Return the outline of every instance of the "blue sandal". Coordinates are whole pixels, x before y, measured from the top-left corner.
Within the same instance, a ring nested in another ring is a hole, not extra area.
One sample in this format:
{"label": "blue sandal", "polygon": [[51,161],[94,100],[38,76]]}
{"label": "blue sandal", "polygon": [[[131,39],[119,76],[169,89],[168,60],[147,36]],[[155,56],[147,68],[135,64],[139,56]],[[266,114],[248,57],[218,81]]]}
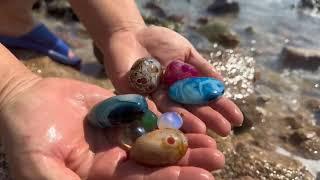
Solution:
{"label": "blue sandal", "polygon": [[75,56],[70,50],[70,49],[66,43],[55,35],[43,24],[39,24],[30,32],[26,34],[19,37],[15,37],[1,36],[0,34],[0,41],[4,46],[11,47],[28,49],[36,51],[47,55],[57,62],[73,66],[77,66],[81,64],[81,59]]}

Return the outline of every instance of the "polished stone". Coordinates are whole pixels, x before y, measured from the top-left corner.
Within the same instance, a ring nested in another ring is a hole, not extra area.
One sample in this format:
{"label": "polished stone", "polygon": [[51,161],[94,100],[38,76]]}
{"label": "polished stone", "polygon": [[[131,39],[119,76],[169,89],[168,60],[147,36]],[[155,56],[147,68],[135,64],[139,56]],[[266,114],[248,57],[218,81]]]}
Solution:
{"label": "polished stone", "polygon": [[213,78],[205,77],[195,77],[193,78],[189,78],[178,81],[171,86],[170,86],[168,94],[169,94],[170,99],[171,99],[176,102],[183,104],[199,104],[197,105],[205,104],[213,100],[214,100],[223,95],[224,91],[224,84],[220,81]]}
{"label": "polished stone", "polygon": [[96,127],[104,128],[108,127],[119,126],[131,123],[131,122],[141,118],[144,114],[144,113],[148,111],[148,106],[146,100],[143,96],[135,94],[128,94],[124,95],[120,95],[112,97],[101,102],[94,106],[90,112],[87,117],[90,124]]}
{"label": "polished stone", "polygon": [[183,119],[182,118],[178,113],[174,112],[165,112],[167,113],[163,113],[158,120],[158,128],[161,129],[169,128],[176,129],[180,129],[183,123]]}
{"label": "polished stone", "polygon": [[149,93],[153,92],[158,86],[159,85],[162,72],[161,64],[155,59],[151,57],[147,57],[149,58],[143,58],[135,62],[129,72],[129,83],[132,88],[138,93],[143,93],[141,94]]}
{"label": "polished stone", "polygon": [[197,77],[201,74],[199,72],[195,67],[180,60],[174,60],[168,65],[163,76],[163,83],[164,83],[169,86],[176,82],[176,81],[191,77]]}
{"label": "polished stone", "polygon": [[157,122],[158,118],[157,117],[152,111],[148,110],[149,111],[146,111],[143,115],[141,119],[141,125],[147,132],[148,130],[148,132],[153,130],[157,128]]}

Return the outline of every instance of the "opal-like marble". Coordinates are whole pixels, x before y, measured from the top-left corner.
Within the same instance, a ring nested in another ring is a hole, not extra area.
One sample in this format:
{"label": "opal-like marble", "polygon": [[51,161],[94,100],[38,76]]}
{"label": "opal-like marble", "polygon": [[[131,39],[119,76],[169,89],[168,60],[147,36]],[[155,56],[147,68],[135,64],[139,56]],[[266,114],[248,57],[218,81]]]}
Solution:
{"label": "opal-like marble", "polygon": [[170,86],[168,94],[169,94],[170,99],[179,103],[184,104],[199,104],[197,105],[205,104],[213,100],[214,100],[223,95],[224,91],[224,84],[220,81],[213,78],[205,77],[194,77],[192,78],[188,78],[178,81],[171,86]]}
{"label": "opal-like marble", "polygon": [[148,133],[140,137],[135,141],[130,150],[130,158],[137,162],[145,165],[154,166],[158,166],[171,165],[177,163],[186,153],[188,148],[188,144],[187,139],[181,131],[174,129],[160,129]]}
{"label": "opal-like marble", "polygon": [[149,58],[143,58],[136,61],[132,67],[129,72],[129,83],[133,89],[137,91],[139,93],[143,93],[143,94],[152,92],[158,87],[162,73],[162,71],[161,64],[155,59],[151,57],[147,57]]}
{"label": "opal-like marble", "polygon": [[200,74],[198,70],[193,66],[182,61],[178,60],[174,60],[167,66],[165,72],[163,76],[163,82],[167,85],[169,86],[176,82],[176,81],[191,77],[196,77],[200,76]]}
{"label": "opal-like marble", "polygon": [[180,129],[183,123],[183,119],[182,118],[178,113],[174,112],[166,112],[168,113],[163,113],[158,120],[157,124],[159,129],[171,128],[174,129]]}
{"label": "opal-like marble", "polygon": [[141,119],[144,113],[148,111],[148,106],[146,100],[143,96],[135,94],[128,94],[124,95],[120,95],[112,97],[101,102],[94,106],[88,115],[87,118],[90,124],[96,127],[102,128],[118,126],[128,124],[137,119]]}

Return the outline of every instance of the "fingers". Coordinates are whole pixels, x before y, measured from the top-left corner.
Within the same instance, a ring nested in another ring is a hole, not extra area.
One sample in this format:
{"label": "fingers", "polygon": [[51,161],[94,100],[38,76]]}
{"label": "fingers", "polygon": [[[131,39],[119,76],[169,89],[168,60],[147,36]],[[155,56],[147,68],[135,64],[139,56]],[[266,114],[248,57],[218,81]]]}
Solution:
{"label": "fingers", "polygon": [[209,171],[213,171],[214,170],[223,168],[224,164],[224,156],[221,152],[216,149],[210,148],[197,148],[195,149],[189,149],[184,157],[179,161],[178,165],[185,166],[193,166],[205,169]]}
{"label": "fingers", "polygon": [[208,136],[203,134],[186,134],[188,141],[189,148],[217,148],[215,140]]}
{"label": "fingers", "polygon": [[213,130],[217,133],[222,136],[226,136],[230,133],[231,129],[231,126],[228,120],[227,120],[219,113],[208,106],[187,106],[186,108],[195,115],[205,122],[205,123],[209,128]]}
{"label": "fingers", "polygon": [[223,81],[223,78],[221,74],[217,71],[216,71],[214,67],[199,54],[196,49],[192,48],[189,58],[186,59],[186,62],[192,65],[199,70],[202,74],[202,75],[212,77],[217,79]]}
{"label": "fingers", "polygon": [[160,113],[155,103],[148,98],[147,99],[148,106],[151,111],[157,115],[157,117],[160,117],[161,115],[161,111]]}
{"label": "fingers", "polygon": [[151,95],[154,101],[158,106],[159,110],[163,112],[169,112],[171,111],[179,113],[182,117],[184,122],[183,121],[182,131],[184,131],[190,133],[202,133],[202,134],[206,133],[206,127],[204,123],[197,117],[192,114],[181,106],[173,102],[168,98],[166,90],[160,89]]}
{"label": "fingers", "polygon": [[214,180],[214,178],[211,173],[203,169],[192,167],[185,167],[172,166],[164,168],[163,168],[153,172],[144,176],[144,180],[191,180]]}
{"label": "fingers", "polygon": [[218,100],[210,103],[210,105],[211,107],[223,115],[232,125],[237,126],[241,126],[244,118],[242,113],[238,107],[232,101],[227,98],[223,97],[222,97]]}

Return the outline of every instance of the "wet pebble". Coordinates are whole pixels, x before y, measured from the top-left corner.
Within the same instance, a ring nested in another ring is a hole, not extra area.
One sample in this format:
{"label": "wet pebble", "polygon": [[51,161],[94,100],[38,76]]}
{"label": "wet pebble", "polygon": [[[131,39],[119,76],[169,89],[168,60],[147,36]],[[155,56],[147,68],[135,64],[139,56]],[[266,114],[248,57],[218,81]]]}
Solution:
{"label": "wet pebble", "polygon": [[223,95],[224,91],[224,84],[220,81],[213,78],[205,77],[196,77],[194,78],[189,78],[178,81],[171,86],[170,85],[169,92],[169,97],[174,101],[183,104],[205,104],[211,101],[215,100],[219,97]]}
{"label": "wet pebble", "polygon": [[143,58],[136,61],[132,67],[129,72],[129,83],[133,89],[137,91],[139,93],[150,93],[154,91],[158,86],[159,85],[162,72],[161,65],[156,59],[149,57],[147,58]]}

